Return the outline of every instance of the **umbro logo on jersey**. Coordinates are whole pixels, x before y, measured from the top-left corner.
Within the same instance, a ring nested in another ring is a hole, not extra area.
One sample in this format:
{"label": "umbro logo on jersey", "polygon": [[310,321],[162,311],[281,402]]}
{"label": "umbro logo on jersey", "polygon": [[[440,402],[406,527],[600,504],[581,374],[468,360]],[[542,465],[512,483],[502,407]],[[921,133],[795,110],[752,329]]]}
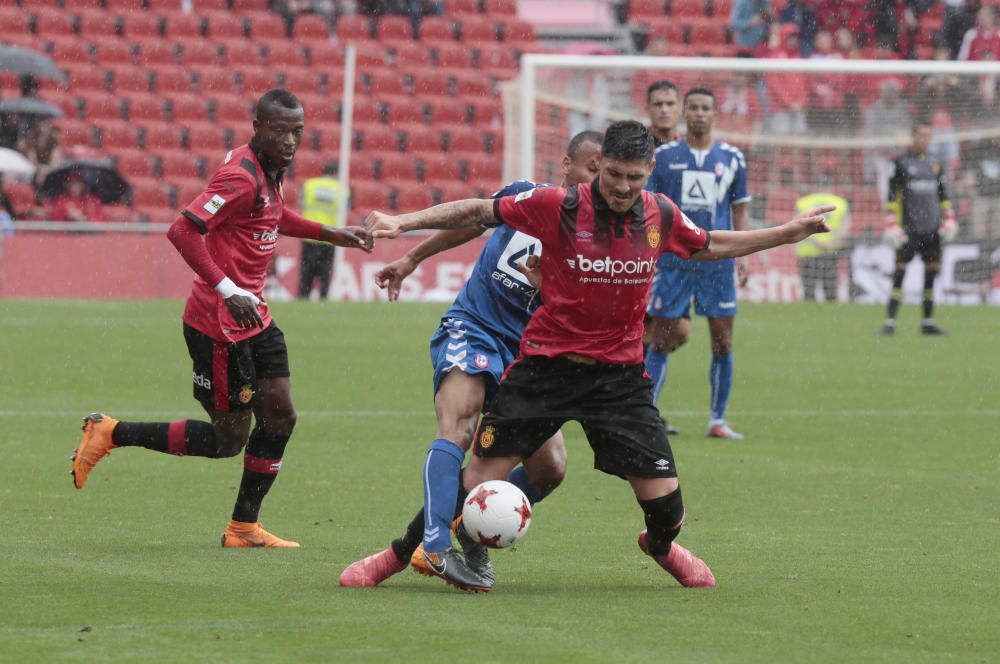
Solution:
{"label": "umbro logo on jersey", "polygon": [[578,231],[576,234],[576,238],[581,241],[589,241],[593,239],[593,234],[587,231]]}

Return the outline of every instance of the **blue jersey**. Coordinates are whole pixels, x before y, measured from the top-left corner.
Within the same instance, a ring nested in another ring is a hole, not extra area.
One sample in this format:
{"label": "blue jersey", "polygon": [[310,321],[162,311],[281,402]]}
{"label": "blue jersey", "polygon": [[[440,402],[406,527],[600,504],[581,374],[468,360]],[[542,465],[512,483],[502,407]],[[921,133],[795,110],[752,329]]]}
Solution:
{"label": "blue jersey", "polygon": [[724,142],[716,141],[708,151],[693,150],[684,140],[675,140],[658,148],[655,153],[655,166],[646,188],[655,193],[662,193],[676,202],[684,213],[698,226],[708,231],[732,229],[732,205],[747,202],[752,199],[747,190],[746,162],[741,150]]}
{"label": "blue jersey", "polygon": [[[514,265],[523,262],[529,255],[541,255],[541,243],[536,239],[502,224],[495,229],[483,248],[468,280],[452,305],[444,315],[446,319],[452,317],[473,321],[513,342],[518,343],[531,316],[538,305],[538,292]],[[547,187],[552,185],[539,184],[526,180],[518,180],[509,184],[494,194],[493,199],[513,195],[538,187]]]}

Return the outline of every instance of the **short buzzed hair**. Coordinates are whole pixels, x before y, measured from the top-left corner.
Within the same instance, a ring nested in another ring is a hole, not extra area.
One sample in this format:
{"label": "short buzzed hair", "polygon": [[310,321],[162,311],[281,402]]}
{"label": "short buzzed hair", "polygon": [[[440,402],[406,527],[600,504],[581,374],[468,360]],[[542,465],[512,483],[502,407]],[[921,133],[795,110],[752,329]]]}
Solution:
{"label": "short buzzed hair", "polygon": [[702,95],[710,97],[712,100],[714,105],[716,101],[715,95],[713,91],[706,87],[692,87],[685,93],[684,97],[685,103],[692,95]]}
{"label": "short buzzed hair", "polygon": [[255,106],[255,118],[259,120],[261,115],[262,109],[278,106],[288,110],[293,110],[303,108],[300,100],[292,93],[286,89],[278,88],[270,90],[260,97]]}
{"label": "short buzzed hair", "polygon": [[674,91],[680,97],[680,89],[673,81],[663,79],[665,80],[659,80],[654,82],[648,86],[646,94],[646,102],[649,103],[654,92],[662,90],[667,91]]}
{"label": "short buzzed hair", "polygon": [[593,143],[599,146],[603,143],[604,135],[602,132],[591,130],[585,130],[573,136],[568,145],[566,153],[569,158],[573,159],[585,143]]}
{"label": "short buzzed hair", "polygon": [[616,159],[624,162],[639,160],[648,161],[652,159],[654,148],[654,139],[652,134],[646,126],[640,122],[632,120],[613,122],[605,132],[604,140],[602,144],[602,157]]}

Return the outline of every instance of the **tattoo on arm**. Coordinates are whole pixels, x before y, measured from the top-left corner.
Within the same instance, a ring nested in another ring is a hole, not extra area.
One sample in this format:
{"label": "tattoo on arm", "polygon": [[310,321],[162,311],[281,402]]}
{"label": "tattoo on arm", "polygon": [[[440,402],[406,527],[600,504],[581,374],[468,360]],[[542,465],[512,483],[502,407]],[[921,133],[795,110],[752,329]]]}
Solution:
{"label": "tattoo on arm", "polygon": [[425,229],[451,229],[480,227],[483,221],[489,221],[493,218],[492,200],[476,199],[468,199],[438,205],[419,212],[403,215],[402,226],[405,231]]}

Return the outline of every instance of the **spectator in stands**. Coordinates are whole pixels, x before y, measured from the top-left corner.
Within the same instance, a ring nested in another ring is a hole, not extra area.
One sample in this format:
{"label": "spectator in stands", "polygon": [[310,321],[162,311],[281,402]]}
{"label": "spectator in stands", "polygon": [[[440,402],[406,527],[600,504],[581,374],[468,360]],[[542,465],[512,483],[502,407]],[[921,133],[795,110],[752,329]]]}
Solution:
{"label": "spectator in stands", "polygon": [[3,174],[0,172],[0,234],[12,234],[12,222],[18,218],[18,216],[14,209],[9,197],[4,190],[3,183]]}
{"label": "spectator in stands", "polygon": [[982,5],[981,0],[955,0],[949,3],[944,15],[942,27],[942,33],[944,44],[948,49],[952,59],[957,59],[966,33],[976,25],[977,15]]}
{"label": "spectator in stands", "polygon": [[759,131],[760,112],[758,98],[753,89],[752,78],[748,73],[735,72],[726,77],[726,82],[721,92],[719,100],[719,116],[726,118],[726,123],[731,130],[747,133]]}
{"label": "spectator in stands", "polygon": [[733,32],[735,45],[740,53],[746,54],[755,52],[766,41],[771,14],[769,0],[736,0],[731,11],[731,25]]}
{"label": "spectator in stands", "polygon": [[897,12],[897,5],[896,0],[869,0],[866,7],[868,13],[866,25],[866,30],[868,37],[868,43],[873,42],[895,53],[900,45],[900,21]]}
{"label": "spectator in stands", "polygon": [[887,200],[888,193],[887,186],[889,175],[888,169],[895,152],[901,144],[905,144],[911,132],[911,120],[909,111],[900,91],[901,87],[898,81],[890,78],[881,82],[881,96],[874,104],[864,111],[864,128],[866,137],[874,142],[887,139],[897,138],[898,142],[887,145],[880,145],[867,152],[865,156],[864,173],[865,181],[869,183],[875,182],[878,187],[880,200]]}
{"label": "spectator in stands", "polygon": [[844,28],[850,33],[855,42],[865,34],[865,27],[867,14],[866,5],[866,0],[814,0],[813,5],[817,21],[817,28],[834,32]]}
{"label": "spectator in stands", "polygon": [[286,19],[288,34],[290,34],[296,17],[302,14],[317,14],[323,16],[332,28],[337,7],[333,0],[271,0],[270,7],[271,11],[278,13]]}
{"label": "spectator in stands", "polygon": [[779,15],[779,22],[783,24],[792,23],[798,26],[800,35],[800,54],[804,57],[810,56],[815,47],[815,39],[818,31],[816,14],[810,2],[799,0],[788,0],[786,5]]}
{"label": "spectator in stands", "polygon": [[[967,31],[963,39],[958,56],[958,60],[973,61],[995,61],[1000,59],[1000,33],[995,26],[996,20],[995,9],[991,6],[982,6],[976,16],[976,25]],[[997,77],[993,75],[980,77],[980,93],[984,104],[988,107],[992,107],[996,97],[996,89]]]}
{"label": "spectator in stands", "polygon": [[976,168],[976,187],[978,194],[973,200],[972,213],[972,233],[978,237],[991,237],[998,234],[997,228],[1000,223],[1000,138],[995,137],[989,140],[975,142],[969,158]]}
{"label": "spectator in stands", "polygon": [[88,192],[83,177],[77,174],[71,174],[66,179],[66,188],[63,194],[55,198],[50,209],[49,218],[53,221],[82,221],[97,222],[105,220],[103,207],[99,199],[94,195]]}
{"label": "spectator in stands", "polygon": [[443,2],[439,0],[359,0],[358,7],[362,13],[377,16],[392,14],[404,14],[410,17],[415,32],[419,31],[419,26],[423,16],[430,15],[442,15],[444,11]]}
{"label": "spectator in stands", "polygon": [[[951,74],[933,74],[923,78],[914,97],[914,106],[922,113],[932,113],[940,109],[946,110],[956,124],[963,124],[975,117],[982,110],[976,85],[970,77]],[[935,60],[951,61],[948,49],[942,45],[935,52]]]}
{"label": "spectator in stands", "polygon": [[17,150],[26,156],[36,167],[34,179],[36,186],[41,184],[49,172],[63,160],[58,129],[49,119],[39,119],[31,128],[23,139],[18,143]]}
{"label": "spectator in stands", "polygon": [[[807,127],[805,112],[808,92],[806,75],[800,72],[772,73],[766,76],[767,108],[767,130],[772,133],[782,135],[800,135],[806,133]],[[779,59],[799,57],[800,50],[799,29],[796,24],[772,24],[768,47],[760,53],[766,57]]]}
{"label": "spectator in stands", "polygon": [[855,36],[847,27],[836,28],[835,39],[836,50],[846,59],[860,59],[860,53]]}
{"label": "spectator in stands", "polygon": [[[844,93],[845,77],[841,74],[825,74],[809,77],[809,108],[807,119],[809,126],[818,131],[836,129],[844,110]],[[844,56],[834,49],[833,35],[828,31],[822,29],[816,35],[814,52],[809,57],[813,60],[843,60]],[[846,130],[851,127],[842,127]]]}
{"label": "spectator in stands", "polygon": [[959,234],[964,237],[972,236],[977,237],[980,229],[975,227],[973,215],[974,207],[979,196],[976,181],[976,172],[973,168],[965,167],[960,170],[955,180],[953,191],[952,201],[959,226]]}
{"label": "spectator in stands", "polygon": [[18,143],[19,137],[18,118],[16,114],[8,113],[2,113],[0,116],[0,147],[12,149],[16,149]]}

